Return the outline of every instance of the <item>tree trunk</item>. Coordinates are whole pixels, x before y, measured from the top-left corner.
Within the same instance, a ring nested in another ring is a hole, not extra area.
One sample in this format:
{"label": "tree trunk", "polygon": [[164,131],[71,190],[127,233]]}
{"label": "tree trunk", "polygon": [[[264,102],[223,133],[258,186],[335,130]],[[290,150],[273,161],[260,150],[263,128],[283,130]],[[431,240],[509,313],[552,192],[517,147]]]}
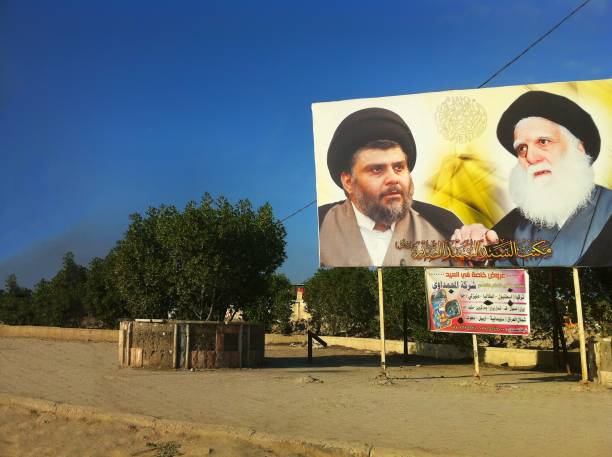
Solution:
{"label": "tree trunk", "polygon": [[549,278],[550,296],[551,306],[553,314],[553,329],[552,333],[553,345],[553,359],[555,368],[559,369],[561,367],[559,351],[559,337],[558,339],[559,331],[559,319],[557,306],[556,301],[556,292],[553,271],[549,269]]}
{"label": "tree trunk", "polygon": [[565,366],[567,374],[572,374],[571,367],[570,368],[567,352],[567,348],[565,338],[561,324],[559,316],[559,312],[557,304],[556,289],[556,285],[555,278],[553,272],[552,279],[552,287],[554,314],[554,320],[555,332],[557,332],[561,343],[561,347],[563,352],[563,363]]}

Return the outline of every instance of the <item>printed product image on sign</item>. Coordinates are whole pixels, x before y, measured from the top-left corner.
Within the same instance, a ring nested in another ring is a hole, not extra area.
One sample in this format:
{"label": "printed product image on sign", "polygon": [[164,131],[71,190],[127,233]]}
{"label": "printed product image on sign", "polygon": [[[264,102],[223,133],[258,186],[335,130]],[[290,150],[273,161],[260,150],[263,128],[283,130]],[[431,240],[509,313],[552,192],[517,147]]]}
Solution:
{"label": "printed product image on sign", "polygon": [[429,326],[430,331],[461,333],[512,335],[528,335],[530,331],[528,280],[527,270],[509,269],[498,270],[474,269],[425,269],[428,302]]}
{"label": "printed product image on sign", "polygon": [[571,266],[612,266],[612,79],[440,92],[312,104],[319,231],[319,260],[322,267],[395,266],[455,267],[483,262],[499,267]]}

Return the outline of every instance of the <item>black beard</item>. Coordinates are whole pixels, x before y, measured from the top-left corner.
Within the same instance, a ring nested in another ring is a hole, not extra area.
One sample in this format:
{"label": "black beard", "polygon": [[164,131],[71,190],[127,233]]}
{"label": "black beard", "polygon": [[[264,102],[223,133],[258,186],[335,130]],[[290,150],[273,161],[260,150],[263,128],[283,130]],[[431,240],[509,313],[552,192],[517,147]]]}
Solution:
{"label": "black beard", "polygon": [[[377,199],[373,199],[368,195],[362,192],[358,183],[355,187],[355,198],[358,208],[367,216],[376,222],[384,224],[389,226],[404,218],[412,203],[412,198],[408,191],[399,186],[394,186],[388,189],[383,193],[379,195]],[[383,205],[380,201],[389,193],[400,193],[403,197],[401,203],[392,204],[388,206]]]}

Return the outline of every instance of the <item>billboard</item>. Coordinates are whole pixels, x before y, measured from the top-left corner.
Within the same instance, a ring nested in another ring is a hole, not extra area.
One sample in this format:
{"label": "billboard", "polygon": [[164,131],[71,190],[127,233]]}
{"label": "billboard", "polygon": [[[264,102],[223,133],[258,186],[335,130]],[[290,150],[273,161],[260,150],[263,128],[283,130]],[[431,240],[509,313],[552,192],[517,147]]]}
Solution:
{"label": "billboard", "polygon": [[509,335],[520,336],[528,335],[530,331],[529,302],[529,284],[527,271],[518,269],[465,269],[436,268],[425,270],[426,287],[428,300],[429,330],[439,332]]}
{"label": "billboard", "polygon": [[605,80],[541,84],[430,93],[312,104],[319,227],[319,259],[322,267],[389,266],[453,267],[482,265],[504,267],[566,266],[611,266],[612,260],[612,79]]}

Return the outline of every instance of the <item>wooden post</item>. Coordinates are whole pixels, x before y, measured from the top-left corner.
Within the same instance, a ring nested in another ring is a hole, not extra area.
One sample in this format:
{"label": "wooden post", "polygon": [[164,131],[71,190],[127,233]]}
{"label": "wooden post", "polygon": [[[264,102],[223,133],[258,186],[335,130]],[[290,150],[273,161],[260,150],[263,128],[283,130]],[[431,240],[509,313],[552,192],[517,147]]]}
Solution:
{"label": "wooden post", "polygon": [[179,368],[178,367],[178,324],[176,323],[174,324],[173,345],[173,369]]}
{"label": "wooden post", "polygon": [[243,325],[241,322],[239,329],[238,352],[239,350],[239,368],[243,368]]}
{"label": "wooden post", "polygon": [[[250,347],[251,341],[251,325],[247,325],[247,350],[246,348],[247,355],[247,366],[251,367],[251,358],[250,360],[251,354],[251,345]],[[264,352],[265,350],[265,342],[264,344]]]}
{"label": "wooden post", "polygon": [[131,362],[131,350],[132,336],[132,332],[133,322],[129,322],[128,324],[127,333],[126,354],[127,367],[128,366],[130,366]]}
{"label": "wooden post", "polygon": [[379,306],[380,328],[381,352],[381,366],[382,372],[386,374],[386,353],[385,344],[384,321],[383,284],[382,271],[382,267],[378,267],[378,277],[379,299]]}
{"label": "wooden post", "polygon": [[126,329],[125,322],[121,321],[119,326],[118,341],[118,357],[120,366],[125,366],[125,345]]}
{"label": "wooden post", "polygon": [[308,331],[307,334],[307,346],[308,362],[312,362],[313,343],[312,342],[312,335],[310,331]]}
{"label": "wooden post", "polygon": [[407,318],[407,304],[405,301],[403,304],[403,362],[406,363],[408,362],[408,337],[407,333],[408,329],[407,330],[408,325]]}
{"label": "wooden post", "polygon": [[190,324],[186,322],[185,327],[186,334],[185,343],[185,369],[189,369],[190,367]]}
{"label": "wooden post", "polygon": [[578,329],[579,333],[580,353],[582,382],[588,382],[588,377],[586,353],[585,337],[583,319],[581,298],[578,269],[574,267],[573,270],[574,287],[575,291],[576,308]]}
{"label": "wooden post", "polygon": [[473,350],[474,363],[475,371],[474,376],[479,378],[480,380],[479,361],[479,356],[478,349],[477,338],[476,334],[472,334]]}

